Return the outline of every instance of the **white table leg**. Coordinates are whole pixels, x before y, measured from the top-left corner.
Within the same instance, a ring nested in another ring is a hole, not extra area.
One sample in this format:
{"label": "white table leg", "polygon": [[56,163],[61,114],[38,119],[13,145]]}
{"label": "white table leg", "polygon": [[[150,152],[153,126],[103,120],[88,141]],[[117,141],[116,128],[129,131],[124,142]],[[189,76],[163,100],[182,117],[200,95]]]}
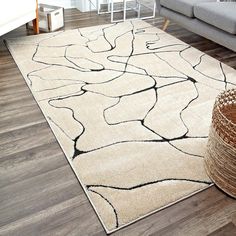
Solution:
{"label": "white table leg", "polygon": [[111,12],[111,0],[108,0],[108,12]]}
{"label": "white table leg", "polygon": [[122,8],[124,8],[123,19],[125,22],[126,18],[126,0],[123,0],[124,7]]}
{"label": "white table leg", "polygon": [[114,4],[113,0],[111,0],[111,22],[115,21],[114,20]]}
{"label": "white table leg", "polygon": [[138,2],[137,1],[138,7],[138,18],[142,17],[141,16],[141,4]]}

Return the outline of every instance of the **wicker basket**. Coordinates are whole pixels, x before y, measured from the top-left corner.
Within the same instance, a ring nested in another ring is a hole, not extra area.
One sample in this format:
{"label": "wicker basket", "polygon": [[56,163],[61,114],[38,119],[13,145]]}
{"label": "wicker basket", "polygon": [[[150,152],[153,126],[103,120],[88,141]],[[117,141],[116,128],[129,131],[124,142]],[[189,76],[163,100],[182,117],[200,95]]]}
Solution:
{"label": "wicker basket", "polygon": [[205,160],[205,164],[206,170],[209,176],[216,185],[224,191],[236,199],[236,89],[231,89],[220,94],[217,98],[213,109],[212,124],[210,129],[207,148]]}

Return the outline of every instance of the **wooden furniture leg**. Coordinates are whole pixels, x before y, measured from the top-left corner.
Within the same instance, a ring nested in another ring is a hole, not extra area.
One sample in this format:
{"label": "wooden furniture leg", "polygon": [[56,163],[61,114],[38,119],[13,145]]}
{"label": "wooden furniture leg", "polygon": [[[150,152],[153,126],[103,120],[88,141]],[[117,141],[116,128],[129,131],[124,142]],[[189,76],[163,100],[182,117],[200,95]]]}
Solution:
{"label": "wooden furniture leg", "polygon": [[170,19],[169,21],[166,17],[162,28],[163,32],[164,31],[166,30],[170,22]]}
{"label": "wooden furniture leg", "polygon": [[38,6],[38,0],[36,0],[36,17],[33,21],[33,29],[35,34],[39,34],[39,21]]}

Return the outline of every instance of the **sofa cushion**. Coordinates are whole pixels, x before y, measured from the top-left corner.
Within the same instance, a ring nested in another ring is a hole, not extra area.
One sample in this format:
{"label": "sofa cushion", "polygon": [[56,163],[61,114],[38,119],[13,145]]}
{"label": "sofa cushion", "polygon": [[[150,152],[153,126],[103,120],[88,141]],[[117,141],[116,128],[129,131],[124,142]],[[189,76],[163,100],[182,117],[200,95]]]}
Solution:
{"label": "sofa cushion", "polygon": [[217,2],[211,3],[213,2],[209,3],[201,3],[197,4],[194,8],[194,16],[199,19],[205,22],[225,31],[232,34],[236,34],[236,2]]}
{"label": "sofa cushion", "polygon": [[34,0],[15,1],[13,1],[7,0],[9,1],[4,1],[4,5],[1,1],[0,6],[0,26],[3,26],[24,16],[31,13],[31,12],[35,12],[36,8],[36,1]]}
{"label": "sofa cushion", "polygon": [[193,8],[194,10],[194,5],[198,3],[205,2],[214,2],[217,0],[160,0],[160,5],[165,7],[169,9],[177,12],[189,17],[194,17]]}

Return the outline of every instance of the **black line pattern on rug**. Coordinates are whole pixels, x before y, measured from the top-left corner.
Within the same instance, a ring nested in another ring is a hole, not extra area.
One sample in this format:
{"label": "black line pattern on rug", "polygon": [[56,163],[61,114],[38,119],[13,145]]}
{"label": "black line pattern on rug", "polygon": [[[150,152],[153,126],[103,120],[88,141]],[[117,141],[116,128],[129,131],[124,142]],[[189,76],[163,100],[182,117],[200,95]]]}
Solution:
{"label": "black line pattern on rug", "polygon": [[[177,51],[181,57],[185,60],[181,55],[182,52],[192,47],[188,46],[190,45],[180,44],[181,43],[156,47],[150,49],[150,45],[156,44],[160,40],[160,36],[156,33],[152,33],[149,35],[154,35],[158,38],[155,40],[146,42],[146,48],[155,52],[150,52],[166,63],[172,68],[183,75],[183,80],[164,85],[156,88],[156,81],[153,75],[149,75],[145,68],[142,68],[129,63],[130,58],[133,56],[137,56],[146,54],[150,54],[149,52],[137,54],[133,54],[134,50],[134,45],[135,35],[141,34],[145,34],[145,30],[134,32],[134,26],[131,21],[132,27],[133,28],[116,37],[114,41],[114,45],[107,39],[105,30],[110,28],[118,24],[118,23],[109,26],[102,29],[102,34],[95,39],[91,40],[82,34],[81,30],[78,30],[79,34],[86,39],[86,47],[93,53],[99,53],[106,52],[114,50],[117,46],[117,40],[121,37],[129,33],[132,34],[131,45],[131,50],[128,56],[123,56],[127,58],[126,62],[110,59],[113,57],[119,57],[119,55],[108,55],[107,58],[110,61],[116,63],[124,64],[124,71],[117,71],[121,73],[121,74],[113,78],[101,83],[108,83],[119,78],[127,72],[127,66],[132,66],[138,69],[143,70],[145,75],[149,76],[149,78],[153,79],[154,83],[151,87],[128,94],[123,95],[118,97],[119,101],[113,105],[109,107],[104,109],[103,114],[104,119],[108,125],[113,125],[122,124],[122,123],[139,121],[144,128],[157,135],[158,138],[162,138],[161,142],[166,142],[168,143],[177,150],[189,155],[198,156],[193,154],[188,153],[176,147],[171,141],[188,138],[187,134],[188,132],[188,128],[185,123],[182,117],[183,110],[186,110],[191,103],[198,98],[199,94],[194,98],[181,110],[179,115],[181,120],[183,124],[187,129],[184,135],[178,137],[174,137],[170,139],[164,137],[159,134],[144,124],[145,119],[155,106],[157,103],[158,94],[158,90],[165,87],[170,86],[187,81],[191,81],[194,85],[197,92],[198,93],[196,85],[197,81],[184,73],[178,70],[171,65],[165,60],[162,59],[155,50],[167,48],[166,52],[162,50],[161,53],[168,52],[173,52],[173,50],[169,50],[170,47],[179,46],[184,46],[184,49]],[[142,120],[131,120],[122,122],[118,122],[113,124],[107,122],[105,115],[106,111],[120,103],[122,97],[129,96],[146,91],[154,88],[156,95],[156,99],[151,109],[150,109]],[[66,60],[70,62],[74,66],[63,65],[55,63],[46,63],[42,61],[38,61],[35,57],[37,53],[40,46],[40,42],[36,48],[36,50],[32,58],[33,61],[44,64],[48,66],[60,66],[83,72],[87,71],[88,72],[107,70],[110,70],[104,67],[101,63],[92,60],[88,58],[83,58],[94,63],[97,63],[101,68],[100,70],[96,70],[85,68],[81,68],[68,58],[82,58],[80,57],[73,57],[67,56],[67,52],[68,48],[76,44],[68,44],[64,46],[65,50],[64,56]],[[107,145],[96,149],[92,149],[89,151],[84,150],[80,150],[76,147],[76,143],[85,131],[85,127],[83,127],[83,132],[73,139],[74,143],[75,142],[74,146],[75,150],[72,159],[79,155],[85,153],[91,152],[120,143],[127,142],[134,142],[131,140],[122,141]],[[110,45],[110,49],[94,52],[88,45],[88,43],[96,41],[100,36],[103,36],[106,42]],[[87,92],[99,94],[104,96],[108,96],[107,95],[89,90],[84,89],[84,85],[81,89],[83,94],[87,93]],[[74,95],[65,96],[62,98],[53,98],[53,100],[60,100],[75,96],[81,96],[81,94],[76,95],[72,94]],[[81,81],[86,85],[95,84],[100,84],[98,83],[89,83],[85,81]],[[195,69],[201,62],[202,55],[198,64],[192,67]],[[134,140],[135,141],[141,141],[148,142],[148,140]],[[155,141],[160,142],[159,140],[149,140],[151,142]],[[135,75],[141,73],[136,73],[128,72]],[[64,109],[69,109],[68,107],[64,107]],[[167,76],[164,78],[172,78]],[[224,82],[226,83],[226,77]],[[63,46],[59,46],[60,48]],[[49,100],[49,104],[51,105]]]}
{"label": "black line pattern on rug", "polygon": [[[197,101],[201,95],[199,85],[219,90],[209,83],[201,81],[181,69],[167,58],[165,56],[174,55],[185,63],[185,67],[189,69],[191,72],[217,83],[222,84],[222,90],[227,89],[229,85],[236,85],[236,84],[227,80],[227,75],[224,70],[222,63],[218,63],[219,68],[223,77],[223,80],[211,76],[201,70],[201,66],[204,65],[204,59],[207,55],[200,52],[196,62],[189,61],[183,53],[188,53],[188,50],[192,50],[192,47],[182,42],[167,44],[162,40],[162,35],[166,35],[166,33],[157,31],[151,26],[136,28],[135,22],[130,21],[122,32],[116,31],[123,23],[117,23],[101,27],[98,29],[88,31],[81,29],[76,30],[76,36],[82,38],[83,42],[67,42],[62,45],[47,45],[48,41],[64,36],[66,32],[57,33],[43,39],[36,43],[34,51],[31,58],[32,63],[37,64],[38,68],[27,73],[27,81],[33,92],[39,96],[38,102],[44,102],[56,113],[58,111],[69,111],[68,118],[77,124],[81,129],[77,131],[75,136],[71,135],[59,122],[53,119],[53,116],[47,115],[48,121],[56,127],[65,136],[73,143],[73,153],[70,157],[72,161],[78,158],[84,158],[87,154],[121,144],[142,143],[166,143],[178,153],[184,154],[192,157],[203,158],[203,156],[191,152],[183,147],[179,147],[174,141],[207,139],[206,135],[192,135],[183,114]],[[124,125],[138,124],[151,138],[145,138],[137,136],[130,138],[120,138],[117,140],[112,140],[106,143],[93,146],[93,142],[87,149],[80,148],[80,140],[87,134],[88,128],[86,122],[82,122],[80,106],[75,108],[71,107],[66,103],[70,99],[80,99],[92,94],[110,101],[109,105],[104,105],[100,115],[106,126],[110,129]],[[147,124],[147,120],[160,103],[161,93],[175,86],[187,86],[191,87],[193,91],[190,97],[183,102],[183,106],[178,111],[177,118],[180,120],[183,127],[182,133],[171,137],[166,137],[157,129]],[[153,99],[151,100],[142,116],[123,120],[109,121],[108,114],[113,109],[119,107],[125,99],[130,99],[136,95],[144,96],[145,92],[149,92],[153,94]],[[140,184],[130,187],[119,187],[107,185],[85,185],[88,190],[98,195],[106,201],[113,209],[116,220],[116,228],[120,227],[117,211],[112,203],[101,194],[92,189],[98,187],[110,188],[120,190],[130,190],[139,188],[156,183],[174,181],[182,181],[208,185],[212,182],[185,178],[165,178]],[[118,84],[126,76],[131,75],[135,78],[141,76],[146,84],[141,87],[135,87],[135,83],[130,86],[136,89],[117,94],[110,94],[101,86],[108,86],[118,81]],[[169,70],[164,73],[154,72],[148,67],[146,62],[139,63],[138,60],[146,60],[142,57],[152,57],[159,62],[166,66]],[[52,70],[62,71],[67,70],[78,75],[72,78],[63,77],[63,74],[52,77],[45,76],[46,72]],[[47,49],[60,50],[59,56],[40,56],[41,49]],[[148,36],[148,39],[142,41],[143,45],[141,52],[137,47],[137,43],[143,36]],[[40,80],[46,87],[38,89],[34,89],[34,83]],[[62,94],[58,94],[59,89],[73,87],[74,89]],[[86,52],[85,56],[80,55],[79,47],[83,47]],[[100,39],[104,44],[100,47],[94,47]],[[124,46],[126,50],[122,55],[118,53]],[[113,38],[109,36],[112,31],[116,36]],[[64,85],[57,85],[58,81],[63,81]],[[47,96],[43,95],[45,91],[50,92]],[[110,73],[108,77],[103,77],[105,73]],[[88,78],[82,78],[84,74],[88,75]],[[98,59],[99,54],[102,59]]]}
{"label": "black line pattern on rug", "polygon": [[112,203],[102,194],[97,191],[99,190],[95,191],[94,189],[104,188],[105,189],[111,189],[125,191],[130,191],[142,188],[147,186],[165,182],[173,181],[180,182],[189,182],[199,184],[203,184],[208,185],[208,186],[212,184],[212,182],[200,180],[187,179],[175,178],[165,178],[167,179],[162,179],[154,181],[152,181],[144,183],[129,187],[123,187],[104,185],[100,184],[92,185],[94,184],[89,185],[85,185],[87,190],[89,191],[97,194],[103,199],[112,207],[116,220],[116,226],[114,227],[118,228],[119,226],[119,220],[118,213],[116,209]]}
{"label": "black line pattern on rug", "polygon": [[98,192],[94,190],[87,188],[87,191],[89,191],[94,193],[98,195],[103,199],[112,207],[115,217],[115,221],[116,223],[115,228],[118,228],[119,226],[119,220],[118,216],[117,211],[111,202],[101,194]]}
{"label": "black line pattern on rug", "polygon": [[132,190],[144,187],[150,185],[158,183],[166,182],[171,181],[182,181],[186,182],[199,183],[209,185],[212,183],[208,181],[198,180],[189,179],[179,178],[165,178],[167,179],[162,179],[154,181],[152,181],[145,183],[140,184],[130,187],[124,187],[112,186],[99,184],[95,185],[86,185],[86,186],[88,189],[93,188],[100,188],[98,187],[107,188],[121,190]]}

